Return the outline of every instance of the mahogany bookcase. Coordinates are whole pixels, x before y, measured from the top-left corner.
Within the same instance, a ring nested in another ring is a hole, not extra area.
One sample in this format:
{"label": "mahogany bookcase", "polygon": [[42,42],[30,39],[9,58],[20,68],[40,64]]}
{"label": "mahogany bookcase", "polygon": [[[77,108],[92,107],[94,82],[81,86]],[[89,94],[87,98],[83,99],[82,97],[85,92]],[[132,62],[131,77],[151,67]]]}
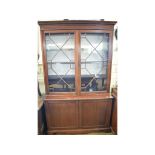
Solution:
{"label": "mahogany bookcase", "polygon": [[45,106],[48,134],[79,134],[98,131],[110,131],[110,126],[112,103],[112,97],[110,93],[111,68],[112,60],[113,33],[114,29],[115,21],[94,20],[65,20],[61,21],[39,21],[38,23],[40,27],[43,62],[44,73],[45,89],[46,93],[45,98]]}

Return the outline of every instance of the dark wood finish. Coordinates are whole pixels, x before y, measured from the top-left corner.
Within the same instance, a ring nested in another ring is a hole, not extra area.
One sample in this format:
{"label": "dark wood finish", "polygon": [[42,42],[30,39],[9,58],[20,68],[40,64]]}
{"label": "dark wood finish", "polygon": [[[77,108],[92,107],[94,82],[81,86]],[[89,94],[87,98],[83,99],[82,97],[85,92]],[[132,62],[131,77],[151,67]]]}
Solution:
{"label": "dark wood finish", "polygon": [[82,94],[79,96],[73,96],[67,95],[69,96],[65,95],[67,96],[61,95],[46,95],[45,97],[45,101],[50,101],[54,100],[52,101],[59,100],[57,101],[62,100],[62,101],[67,100],[65,101],[69,100],[75,100],[73,101],[78,100],[78,101],[81,100],[99,100],[103,99],[103,100],[105,99],[109,99],[114,98],[109,94],[111,93],[104,93],[100,94],[102,93],[98,94],[96,93],[95,95],[93,92],[93,95],[89,93],[85,93],[87,94]]}
{"label": "dark wood finish", "polygon": [[38,24],[40,25],[40,29],[43,30],[82,30],[86,29],[93,30],[101,29],[108,30],[113,30],[113,27],[116,23],[116,21],[89,21],[85,20],[81,21],[80,19],[80,21],[76,20],[70,20],[68,21],[39,21]]}
{"label": "dark wood finish", "polygon": [[68,21],[64,20],[60,20],[62,21],[38,21],[38,23],[40,26],[43,25],[59,25],[63,24],[64,25],[65,24],[70,25],[68,24],[72,25],[76,25],[83,24],[89,25],[93,24],[97,25],[101,24],[102,25],[109,25],[107,26],[112,25],[114,25],[118,22],[114,21],[110,21],[98,20],[66,20]]}
{"label": "dark wood finish", "polygon": [[48,128],[48,133],[51,134],[58,133],[62,133],[66,134],[71,133],[75,134],[76,133],[84,133],[98,131],[110,131],[110,123],[112,103],[112,96],[111,98],[99,99],[93,100],[90,98],[81,98],[73,100],[55,100],[57,99],[49,100],[45,100],[46,116]]}
{"label": "dark wood finish", "polygon": [[63,130],[48,130],[48,134],[50,135],[57,134],[65,134],[63,135],[68,134],[83,134],[98,132],[103,131],[109,133],[107,132],[111,132],[111,129],[109,128],[91,128],[87,129],[77,129]]}
{"label": "dark wood finish", "polygon": [[109,128],[110,126],[110,119],[112,103],[112,100],[97,100],[99,101],[93,100],[89,100],[87,101],[80,101],[80,112],[79,110],[80,116],[80,127],[83,128]]}
{"label": "dark wood finish", "polygon": [[47,101],[45,104],[46,113],[47,125],[47,126],[49,130],[56,129],[68,129],[77,128],[78,118],[77,119],[78,115],[77,106],[77,101]]}
{"label": "dark wood finish", "polygon": [[112,130],[116,135],[117,133],[117,88],[113,88],[115,89],[112,89],[112,94],[114,98],[113,103],[114,101],[113,105],[112,114]]}
{"label": "dark wood finish", "polygon": [[[111,67],[112,57],[113,30],[116,22],[114,21],[106,21],[102,20],[96,21],[91,21],[83,20],[85,21],[77,20],[79,21],[69,20],[65,20],[63,21],[39,21],[38,24],[40,25],[41,37],[41,42],[43,55],[43,59],[44,75],[46,92],[45,101],[46,115],[48,130],[48,134],[59,133],[82,133],[92,131],[98,131],[102,130],[109,131],[110,129],[111,110],[112,104],[112,97],[110,94]],[[74,33],[75,43],[75,50],[74,48],[75,56],[75,92],[49,92],[48,87],[48,70],[46,60],[45,37],[45,33],[67,33],[65,32]],[[109,42],[108,63],[107,86],[106,91],[86,92],[81,92],[81,71],[80,40],[80,35],[82,32],[101,33],[106,32],[104,33],[109,33],[109,38],[110,38]]]}
{"label": "dark wood finish", "polygon": [[75,57],[76,61],[75,64],[76,62],[75,66],[75,70],[76,74],[75,72],[76,86],[77,86],[76,89],[76,94],[79,95],[80,95],[81,87],[80,82],[81,84],[81,72],[80,67],[81,69],[80,58],[80,33],[77,31],[76,30],[75,37]]}

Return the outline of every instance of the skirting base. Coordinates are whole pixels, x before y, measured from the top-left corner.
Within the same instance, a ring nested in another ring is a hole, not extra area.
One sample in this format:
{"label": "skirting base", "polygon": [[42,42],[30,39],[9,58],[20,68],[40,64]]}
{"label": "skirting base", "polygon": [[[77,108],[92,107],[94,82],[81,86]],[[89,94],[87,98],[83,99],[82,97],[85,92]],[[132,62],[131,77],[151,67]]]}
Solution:
{"label": "skirting base", "polygon": [[95,128],[93,129],[73,129],[69,130],[71,129],[65,130],[49,130],[48,133],[47,131],[48,135],[61,134],[69,134],[67,135],[76,134],[85,134],[93,132],[101,132],[101,131],[109,133],[107,132],[111,132],[111,128]]}

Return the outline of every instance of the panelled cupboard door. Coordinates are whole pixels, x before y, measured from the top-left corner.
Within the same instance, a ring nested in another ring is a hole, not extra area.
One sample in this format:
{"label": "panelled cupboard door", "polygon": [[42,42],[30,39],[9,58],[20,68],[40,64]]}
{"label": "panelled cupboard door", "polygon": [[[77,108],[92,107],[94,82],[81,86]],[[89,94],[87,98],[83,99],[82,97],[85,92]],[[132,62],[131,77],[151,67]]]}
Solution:
{"label": "panelled cupboard door", "polygon": [[48,128],[48,130],[51,129],[66,129],[77,128],[78,120],[78,110],[76,101],[53,101],[47,102],[47,100],[45,104],[46,112],[46,116]]}
{"label": "panelled cupboard door", "polygon": [[80,101],[79,103],[80,109],[79,107],[80,119],[80,124],[81,128],[109,128],[110,126],[111,109],[112,105],[112,101],[110,100],[102,100],[98,101],[94,100],[86,101]]}

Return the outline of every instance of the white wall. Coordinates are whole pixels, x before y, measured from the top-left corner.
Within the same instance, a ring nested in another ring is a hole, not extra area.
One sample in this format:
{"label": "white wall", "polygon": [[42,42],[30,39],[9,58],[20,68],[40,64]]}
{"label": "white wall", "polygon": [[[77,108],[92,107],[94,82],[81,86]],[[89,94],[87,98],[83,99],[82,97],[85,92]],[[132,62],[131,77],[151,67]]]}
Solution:
{"label": "white wall", "polygon": [[[117,78],[118,70],[118,39],[117,41],[114,35],[113,40],[113,50],[112,65],[111,80],[111,88],[112,88],[116,87],[118,83],[116,82],[118,82]],[[116,24],[114,28],[115,29],[118,27],[117,24]]]}

